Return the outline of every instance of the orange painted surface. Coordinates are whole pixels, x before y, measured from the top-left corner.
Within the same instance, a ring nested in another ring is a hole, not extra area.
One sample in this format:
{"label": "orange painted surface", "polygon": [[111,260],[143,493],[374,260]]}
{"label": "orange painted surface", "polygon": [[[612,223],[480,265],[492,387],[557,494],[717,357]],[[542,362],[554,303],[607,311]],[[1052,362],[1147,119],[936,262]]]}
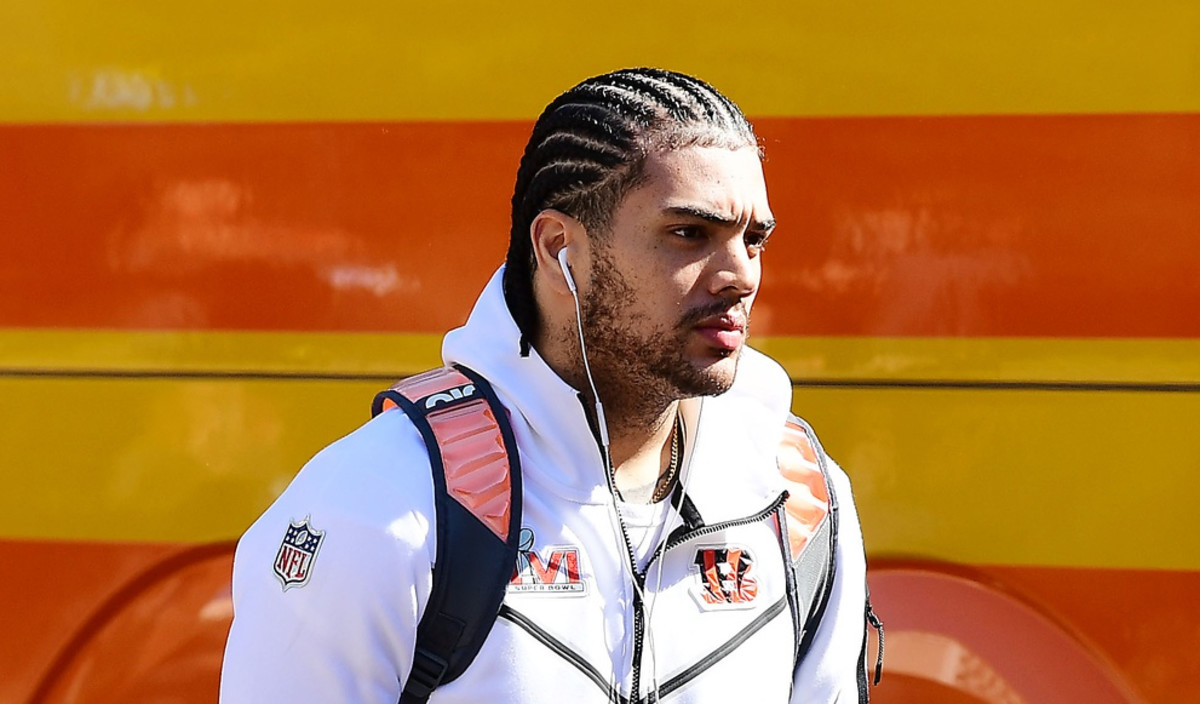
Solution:
{"label": "orange painted surface", "polygon": [[105,601],[154,563],[168,556],[179,547],[165,544],[132,544],[0,540],[0,564],[4,565],[4,579],[0,579],[0,623],[6,636],[0,638],[0,702],[25,702],[49,667]]}
{"label": "orange painted surface", "polygon": [[[505,250],[509,189],[528,126],[524,123],[0,125],[0,198],[5,220],[0,250],[0,327],[375,331],[440,332],[462,322],[476,293],[462,281],[484,281]],[[757,121],[768,155],[768,183],[781,228],[771,245],[755,331],[772,335],[1200,337],[1200,245],[1200,114],[893,118],[772,118]]]}
{"label": "orange painted surface", "polygon": [[39,682],[27,704],[117,704],[127,702],[177,702],[181,704],[209,704],[217,699],[221,659],[233,614],[230,581],[234,545],[225,543],[181,549],[126,583],[88,619],[58,655]]}
{"label": "orange painted surface", "polygon": [[992,701],[968,694],[957,688],[920,678],[890,673],[877,689],[871,691],[872,700],[889,704],[996,704]]}
{"label": "orange painted surface", "polygon": [[[1179,651],[1200,640],[1200,626],[1187,616],[1200,586],[1200,572],[1009,566],[961,566],[880,559],[873,560],[869,578],[875,610],[884,617],[894,670],[902,670],[899,678],[885,677],[877,693],[879,702],[913,701],[914,691],[934,685],[928,680],[902,671],[920,664],[923,640],[927,669],[942,672],[952,663],[958,668],[959,694],[969,694],[985,701],[1001,701],[1009,690],[1023,695],[1026,701],[1083,701],[1158,702],[1179,701],[1178,693],[1192,691],[1200,666],[1196,659]],[[921,580],[922,570],[932,578]],[[960,701],[952,697],[936,701]]]}
{"label": "orange painted surface", "polygon": [[781,333],[895,336],[1200,337],[1200,197],[1200,115],[1123,115],[826,119],[764,123],[762,131],[768,155],[768,183],[785,237],[771,253],[790,263],[775,279],[768,268],[761,303],[772,311]]}
{"label": "orange painted surface", "polygon": [[444,331],[463,322],[478,291],[460,282],[485,282],[506,251],[504,214],[526,124],[358,124],[98,126],[0,126],[0,154],[8,165],[0,171],[0,202],[9,220],[0,247],[0,327],[388,331]]}
{"label": "orange painted surface", "polygon": [[1181,701],[1180,694],[1195,690],[1200,676],[1200,660],[1192,650],[1200,641],[1200,622],[1191,617],[1200,588],[1200,571],[1135,570],[1047,568],[1012,566],[985,566],[978,569],[1007,585],[1026,598],[1047,608],[1059,619],[1070,626],[1081,639],[1096,646],[1119,671],[1129,674],[1131,684],[1150,702]]}
{"label": "orange painted surface", "polygon": [[[206,546],[0,541],[0,560],[22,567],[21,579],[0,581],[0,622],[22,638],[0,639],[0,700],[57,703],[71,688],[89,693],[83,701],[136,701],[149,691],[191,692],[197,702],[213,701],[223,640],[229,624],[228,581],[232,544]],[[1200,586],[1200,572],[1001,566],[962,567],[931,564],[931,571],[975,584],[1024,610],[1058,632],[1057,639],[1082,645],[1081,653],[1118,686],[1149,702],[1178,701],[1177,694],[1191,690],[1200,672],[1198,661],[1179,652],[1200,640],[1200,624],[1187,617]],[[944,598],[937,594],[896,594],[883,576],[923,564],[881,559],[872,561],[872,599],[887,625],[894,667],[903,649],[912,650],[913,632],[937,634],[942,616],[976,656],[1010,636],[1006,622],[988,623],[987,617],[955,610],[955,605],[921,606],[923,600]],[[898,672],[892,678],[885,667],[885,679],[872,698],[882,702],[918,701],[912,697],[937,692],[945,697],[939,701],[985,701],[989,688],[960,690]],[[1005,661],[998,657],[975,671],[1005,675]]]}

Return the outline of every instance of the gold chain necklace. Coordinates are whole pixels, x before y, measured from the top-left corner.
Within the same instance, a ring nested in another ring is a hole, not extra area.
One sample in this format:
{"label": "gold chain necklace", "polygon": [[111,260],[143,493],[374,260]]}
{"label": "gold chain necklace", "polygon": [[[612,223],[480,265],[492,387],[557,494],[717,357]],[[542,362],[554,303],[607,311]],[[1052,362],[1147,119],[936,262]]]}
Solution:
{"label": "gold chain necklace", "polygon": [[660,477],[655,490],[651,497],[651,503],[656,503],[665,499],[673,487],[679,469],[681,449],[681,433],[680,428],[682,424],[681,416],[677,413],[672,431],[671,442],[671,455],[669,464],[666,470]]}

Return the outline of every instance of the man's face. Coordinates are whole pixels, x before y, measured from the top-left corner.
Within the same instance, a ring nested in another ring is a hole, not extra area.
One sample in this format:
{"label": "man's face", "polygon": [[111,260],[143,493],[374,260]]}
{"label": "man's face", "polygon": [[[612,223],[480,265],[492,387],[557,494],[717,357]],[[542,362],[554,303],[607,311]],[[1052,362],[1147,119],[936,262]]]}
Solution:
{"label": "man's face", "polygon": [[610,218],[609,232],[592,237],[589,285],[583,292],[583,321],[589,356],[602,397],[615,393],[641,395],[649,402],[723,393],[732,385],[740,352],[747,333],[751,306],[760,284],[762,247],[773,227],[760,160],[754,148],[690,147],[649,156],[646,166],[646,183],[627,194]]}

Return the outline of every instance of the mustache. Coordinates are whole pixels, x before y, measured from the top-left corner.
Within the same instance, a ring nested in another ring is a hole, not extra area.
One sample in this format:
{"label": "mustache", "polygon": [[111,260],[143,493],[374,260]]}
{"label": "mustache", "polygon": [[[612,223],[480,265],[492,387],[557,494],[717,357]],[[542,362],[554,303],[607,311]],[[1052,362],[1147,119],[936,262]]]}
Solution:
{"label": "mustache", "polygon": [[747,328],[749,327],[750,317],[744,300],[739,300],[731,305],[726,301],[719,300],[687,312],[680,320],[680,326],[691,327],[710,317],[722,315],[729,313],[736,313],[746,320]]}

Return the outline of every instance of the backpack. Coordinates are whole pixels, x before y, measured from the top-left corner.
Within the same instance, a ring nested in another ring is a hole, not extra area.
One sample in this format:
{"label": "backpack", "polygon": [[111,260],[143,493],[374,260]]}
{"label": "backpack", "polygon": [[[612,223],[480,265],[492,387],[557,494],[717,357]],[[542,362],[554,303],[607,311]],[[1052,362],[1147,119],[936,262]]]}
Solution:
{"label": "backpack", "polygon": [[[460,364],[431,370],[403,380],[374,397],[372,416],[397,407],[406,413],[424,439],[430,460],[435,496],[436,553],[429,599],[417,629],[413,664],[399,700],[400,704],[424,704],[435,688],[460,676],[476,656],[496,620],[517,560],[522,498],[520,460],[507,413],[484,378]],[[780,542],[795,568],[786,571],[787,592],[796,634],[794,662],[797,666],[808,649],[832,593],[838,507],[825,465],[825,455],[809,426],[793,415],[787,422],[778,457],[781,472],[791,488],[784,512],[778,514]]]}

